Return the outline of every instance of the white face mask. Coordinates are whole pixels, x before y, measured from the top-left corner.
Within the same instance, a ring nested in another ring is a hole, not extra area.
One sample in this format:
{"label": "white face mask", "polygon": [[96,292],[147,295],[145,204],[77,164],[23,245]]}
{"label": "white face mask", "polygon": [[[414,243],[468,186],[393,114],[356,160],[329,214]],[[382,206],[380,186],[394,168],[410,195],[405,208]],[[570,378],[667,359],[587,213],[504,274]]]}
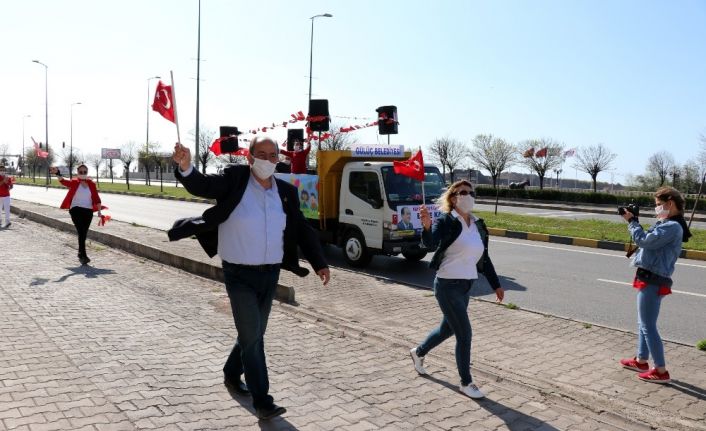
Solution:
{"label": "white face mask", "polygon": [[87,179],[87,175],[85,174],[80,174],[82,175],[77,175],[77,177],[81,180],[85,180]]}
{"label": "white face mask", "polygon": [[254,162],[251,169],[255,176],[263,180],[267,179],[273,175],[275,171],[276,164],[269,162],[270,161],[254,158]]}
{"label": "white face mask", "polygon": [[660,205],[656,207],[655,208],[655,213],[657,218],[660,219],[667,218],[669,214],[669,210],[668,209],[664,209],[664,205]]}
{"label": "white face mask", "polygon": [[457,196],[455,207],[459,210],[464,213],[469,213],[473,210],[474,204],[474,198],[469,195],[461,196]]}

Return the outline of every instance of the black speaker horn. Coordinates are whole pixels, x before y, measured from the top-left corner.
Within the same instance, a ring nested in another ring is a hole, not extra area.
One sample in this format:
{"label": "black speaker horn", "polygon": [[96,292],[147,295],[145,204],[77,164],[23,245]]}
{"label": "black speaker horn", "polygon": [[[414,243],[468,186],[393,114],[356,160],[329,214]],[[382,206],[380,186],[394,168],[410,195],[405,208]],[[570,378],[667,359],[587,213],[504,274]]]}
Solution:
{"label": "black speaker horn", "polygon": [[294,151],[294,146],[296,141],[299,141],[303,147],[304,137],[304,129],[287,129],[287,151]]}
{"label": "black speaker horn", "polygon": [[398,134],[398,124],[397,107],[393,105],[383,106],[377,108],[376,111],[378,114],[378,130],[380,135]]}
{"label": "black speaker horn", "polygon": [[330,117],[328,103],[328,99],[311,99],[309,102],[309,111],[308,115],[310,119],[309,122],[309,126],[312,131],[328,131],[329,129]]}
{"label": "black speaker horn", "polygon": [[222,153],[229,153],[237,151],[239,148],[238,140],[237,136],[241,134],[241,132],[239,132],[237,127],[227,126],[220,126],[221,149]]}

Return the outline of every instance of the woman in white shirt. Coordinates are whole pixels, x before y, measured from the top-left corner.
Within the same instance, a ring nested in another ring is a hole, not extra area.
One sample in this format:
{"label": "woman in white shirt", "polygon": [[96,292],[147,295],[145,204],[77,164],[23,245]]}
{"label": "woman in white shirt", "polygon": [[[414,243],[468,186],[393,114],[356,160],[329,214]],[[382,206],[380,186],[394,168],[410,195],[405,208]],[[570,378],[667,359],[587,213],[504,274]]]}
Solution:
{"label": "woman in white shirt", "polygon": [[470,371],[472,329],[467,310],[471,287],[480,272],[484,274],[495,291],[497,301],[502,302],[505,294],[488,254],[488,231],[483,221],[472,214],[475,195],[472,184],[466,180],[460,180],[451,185],[437,200],[443,215],[437,218],[433,226],[429,211],[423,204],[420,209],[422,227],[422,243],[430,250],[436,250],[429,267],[437,270],[434,286],[434,293],[443,314],[442,320],[439,326],[431,331],[423,342],[410,350],[415,369],[421,375],[427,374],[423,366],[424,356],[430,351],[452,335],[456,337],[455,355],[458,371],[461,379],[460,392],[472,398],[483,398],[484,395],[473,382]]}

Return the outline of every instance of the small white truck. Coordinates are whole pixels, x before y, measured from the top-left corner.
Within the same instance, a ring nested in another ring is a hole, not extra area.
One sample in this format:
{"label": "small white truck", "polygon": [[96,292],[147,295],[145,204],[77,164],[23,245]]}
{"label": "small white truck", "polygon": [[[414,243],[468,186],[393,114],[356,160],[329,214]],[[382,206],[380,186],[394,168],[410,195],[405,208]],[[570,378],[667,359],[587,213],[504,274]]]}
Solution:
{"label": "small white truck", "polygon": [[[320,233],[322,242],[342,247],[345,259],[353,267],[366,267],[375,254],[395,256],[401,254],[409,260],[418,261],[426,255],[427,251],[420,247],[421,224],[419,218],[419,207],[422,203],[422,182],[394,173],[393,160],[407,160],[411,154],[404,152],[402,146],[356,146],[350,150],[317,152],[316,174],[276,174],[279,178],[287,180],[299,188],[300,206],[305,216]],[[435,199],[441,194],[445,185],[441,174],[435,166],[425,165],[424,189],[427,207],[436,215]]]}

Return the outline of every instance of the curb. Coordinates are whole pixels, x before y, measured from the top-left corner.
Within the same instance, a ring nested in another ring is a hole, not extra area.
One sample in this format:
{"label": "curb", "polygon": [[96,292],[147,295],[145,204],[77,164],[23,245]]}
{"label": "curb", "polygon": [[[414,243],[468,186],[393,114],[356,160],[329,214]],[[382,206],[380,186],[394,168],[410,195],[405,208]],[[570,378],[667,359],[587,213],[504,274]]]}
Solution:
{"label": "curb", "polygon": [[[561,236],[548,234],[516,231],[488,227],[489,233],[494,236],[553,243],[594,248],[614,250],[627,252],[629,244],[620,242]],[[697,250],[687,250],[683,249],[679,258],[683,258],[706,261],[706,252]]]}
{"label": "curb", "polygon": [[[224,281],[223,272],[221,267],[164,251],[154,247],[106,233],[89,229],[87,238],[99,242],[107,246],[121,250],[134,255],[183,270],[192,274],[220,282]],[[10,211],[20,217],[66,232],[75,233],[75,228],[73,224],[59,220],[37,213],[12,206]],[[287,303],[295,303],[295,291],[293,287],[278,284],[275,296],[277,300]]]}

